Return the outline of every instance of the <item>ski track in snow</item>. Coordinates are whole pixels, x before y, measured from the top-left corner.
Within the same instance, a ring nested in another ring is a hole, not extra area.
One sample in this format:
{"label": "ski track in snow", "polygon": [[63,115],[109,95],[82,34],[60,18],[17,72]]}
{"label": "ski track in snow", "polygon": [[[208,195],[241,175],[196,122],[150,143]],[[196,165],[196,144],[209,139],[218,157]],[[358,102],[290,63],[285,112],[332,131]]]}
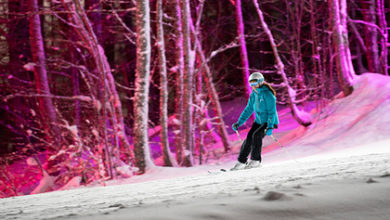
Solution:
{"label": "ski track in snow", "polygon": [[[155,204],[171,203],[178,204],[202,200],[206,201],[228,196],[239,199],[243,194],[255,191],[265,196],[267,192],[274,191],[293,199],[300,193],[301,189],[315,185],[331,185],[341,181],[350,181],[354,183],[369,184],[365,182],[370,178],[379,182],[389,178],[380,178],[381,174],[385,176],[390,173],[390,153],[361,155],[316,161],[295,162],[291,161],[283,163],[266,165],[260,168],[219,174],[208,174],[175,178],[132,184],[87,188],[81,188],[73,190],[51,192],[42,194],[8,198],[0,200],[0,219],[59,219],[73,219],[77,218],[86,219],[96,218],[95,214],[113,214],[120,209],[124,210],[138,208],[145,207]],[[390,189],[386,195],[390,198]]]}

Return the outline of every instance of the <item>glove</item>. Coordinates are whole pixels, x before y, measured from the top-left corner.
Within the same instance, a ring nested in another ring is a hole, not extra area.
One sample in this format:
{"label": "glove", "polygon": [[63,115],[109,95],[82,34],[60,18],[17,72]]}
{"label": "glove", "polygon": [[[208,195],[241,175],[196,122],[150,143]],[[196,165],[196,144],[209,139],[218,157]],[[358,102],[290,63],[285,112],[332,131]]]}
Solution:
{"label": "glove", "polygon": [[271,136],[273,131],[273,129],[271,128],[267,128],[266,131],[266,135]]}
{"label": "glove", "polygon": [[235,132],[236,130],[237,132],[239,125],[238,123],[235,123],[232,125],[232,128]]}

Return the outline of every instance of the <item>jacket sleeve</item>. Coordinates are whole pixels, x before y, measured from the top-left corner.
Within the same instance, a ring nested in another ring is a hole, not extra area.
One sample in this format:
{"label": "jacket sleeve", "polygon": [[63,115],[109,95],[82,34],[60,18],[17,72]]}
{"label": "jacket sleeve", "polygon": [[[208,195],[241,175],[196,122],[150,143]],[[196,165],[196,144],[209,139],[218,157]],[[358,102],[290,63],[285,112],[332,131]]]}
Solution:
{"label": "jacket sleeve", "polygon": [[244,110],[241,114],[238,120],[238,122],[239,126],[243,125],[252,114],[253,114],[254,110],[253,104],[254,102],[254,97],[253,93],[252,93],[249,98],[248,103]]}
{"label": "jacket sleeve", "polygon": [[274,128],[275,121],[276,119],[275,117],[277,113],[276,106],[276,98],[272,92],[271,91],[267,91],[266,93],[265,91],[266,107],[268,114],[267,124],[268,128]]}

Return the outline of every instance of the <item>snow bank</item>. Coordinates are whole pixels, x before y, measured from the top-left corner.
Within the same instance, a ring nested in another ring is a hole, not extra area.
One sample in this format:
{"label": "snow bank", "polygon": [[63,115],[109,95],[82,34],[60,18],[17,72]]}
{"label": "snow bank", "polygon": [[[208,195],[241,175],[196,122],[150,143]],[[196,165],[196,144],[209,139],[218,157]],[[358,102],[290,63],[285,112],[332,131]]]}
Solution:
{"label": "snow bank", "polygon": [[[368,73],[361,76],[358,76],[354,82],[354,92],[348,97],[333,100],[327,107],[318,112],[313,111],[312,113],[315,117],[314,123],[310,126],[306,128],[300,127],[295,130],[284,137],[281,142],[291,149],[292,153],[300,157],[304,157],[320,153],[346,149],[360,146],[364,144],[373,143],[390,139],[390,77],[378,74],[372,74]],[[279,148],[275,143],[265,151],[269,151]],[[273,152],[267,157],[272,160],[277,158],[272,158]],[[382,145],[382,147],[390,147]]]}

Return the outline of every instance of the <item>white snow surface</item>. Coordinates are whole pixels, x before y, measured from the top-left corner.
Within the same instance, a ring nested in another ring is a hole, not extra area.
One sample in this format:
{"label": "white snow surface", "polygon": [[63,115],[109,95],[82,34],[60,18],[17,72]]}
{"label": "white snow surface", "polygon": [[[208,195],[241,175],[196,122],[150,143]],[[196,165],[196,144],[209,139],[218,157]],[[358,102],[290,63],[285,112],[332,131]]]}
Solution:
{"label": "white snow surface", "polygon": [[[390,220],[390,77],[371,74],[366,74],[356,78],[353,95],[335,100],[321,113],[313,111],[314,124],[307,128],[300,127],[287,133],[276,130],[275,135],[286,148],[281,148],[275,143],[264,148],[275,150],[263,153],[262,168],[222,173],[210,173],[206,171],[232,167],[235,161],[224,160],[211,164],[187,168],[171,168],[155,167],[144,175],[132,177],[126,180],[108,182],[106,186],[84,187],[68,190],[0,199],[0,219],[244,219],[371,219]],[[268,137],[265,143],[271,143]]]}

